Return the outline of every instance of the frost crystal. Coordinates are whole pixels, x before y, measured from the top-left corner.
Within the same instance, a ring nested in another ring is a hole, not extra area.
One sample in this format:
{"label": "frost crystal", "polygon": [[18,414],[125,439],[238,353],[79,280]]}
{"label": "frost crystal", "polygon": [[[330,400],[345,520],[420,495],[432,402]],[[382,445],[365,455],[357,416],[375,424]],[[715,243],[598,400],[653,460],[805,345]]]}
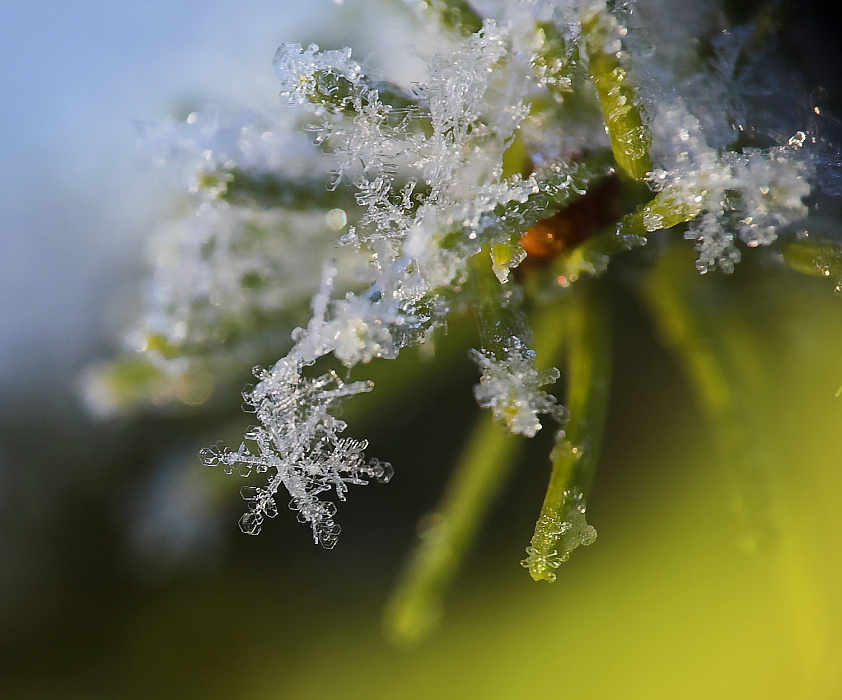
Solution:
{"label": "frost crystal", "polygon": [[276,495],[282,485],[291,496],[290,509],[298,512],[300,521],[311,523],[314,541],[329,549],[335,545],[340,529],[333,517],[337,509],[332,502],[320,500],[318,495],[332,489],[340,500],[345,500],[348,484],[365,484],[370,477],[385,483],[392,477],[391,465],[374,460],[366,464],[362,455],[367,442],[338,437],[347,426],[328,412],[341,398],[372,390],[368,382],[343,383],[333,371],[310,380],[302,375],[303,363],[298,353],[291,353],[268,371],[257,367],[254,374],[260,381],[252,390],[244,394],[245,401],[253,408],[262,426],[253,428],[244,437],[257,448],[249,449],[244,441],[236,451],[207,447],[200,456],[207,466],[223,465],[227,474],[236,470],[245,478],[253,472],[269,474],[266,487],[243,487],[242,496],[249,504],[249,509],[240,520],[240,527],[246,534],[258,534],[264,518],[277,516]]}
{"label": "frost crystal", "polygon": [[527,558],[520,563],[524,568],[528,568],[536,580],[544,579],[551,582],[556,579],[556,574],[552,571],[568,560],[573,550],[581,546],[588,546],[596,540],[597,534],[595,528],[586,522],[586,507],[583,494],[564,491],[565,502],[572,504],[563,521],[550,514],[542,514],[537,523],[532,545],[526,548]]}
{"label": "frost crystal", "polygon": [[566,417],[566,410],[556,403],[556,398],[539,389],[545,385],[553,383],[560,377],[559,371],[553,368],[539,372],[534,367],[535,352],[515,336],[507,342],[499,360],[489,351],[480,352],[476,350],[470,350],[471,357],[478,365],[482,371],[480,382],[473,390],[480,407],[492,409],[495,419],[506,424],[511,432],[532,437],[542,428],[537,414],[547,414],[560,421]]}
{"label": "frost crystal", "polygon": [[[780,231],[807,217],[808,209],[802,201],[811,191],[808,179],[812,169],[808,154],[800,149],[804,139],[790,139],[790,144],[766,149],[744,149],[742,153],[719,151],[708,146],[698,120],[690,114],[680,99],[673,104],[661,106],[653,122],[657,127],[653,149],[667,169],[656,169],[648,176],[652,187],[666,196],[674,208],[686,212],[691,222],[684,238],[695,240],[699,254],[697,266],[700,272],[706,272],[718,265],[724,272],[732,272],[741,255],[734,245],[734,222],[739,237],[750,247],[767,245],[776,239]],[[648,230],[653,231],[663,227],[663,219],[653,215],[643,222]]]}

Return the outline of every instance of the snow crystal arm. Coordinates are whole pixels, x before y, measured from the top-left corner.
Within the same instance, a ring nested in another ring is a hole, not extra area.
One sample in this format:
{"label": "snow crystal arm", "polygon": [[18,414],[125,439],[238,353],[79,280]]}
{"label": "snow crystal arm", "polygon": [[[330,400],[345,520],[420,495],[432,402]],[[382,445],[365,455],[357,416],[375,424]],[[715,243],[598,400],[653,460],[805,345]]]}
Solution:
{"label": "snow crystal arm", "polygon": [[578,546],[591,544],[596,537],[596,530],[586,522],[584,497],[590,486],[602,436],[609,395],[611,347],[609,309],[596,281],[589,280],[571,289],[571,295],[545,308],[540,324],[536,323],[537,337],[548,343],[553,336],[563,336],[568,383],[567,403],[571,419],[558,434],[556,444],[551,456],[552,470],[548,488],[526,557],[522,563],[534,580],[555,581],[555,570]]}

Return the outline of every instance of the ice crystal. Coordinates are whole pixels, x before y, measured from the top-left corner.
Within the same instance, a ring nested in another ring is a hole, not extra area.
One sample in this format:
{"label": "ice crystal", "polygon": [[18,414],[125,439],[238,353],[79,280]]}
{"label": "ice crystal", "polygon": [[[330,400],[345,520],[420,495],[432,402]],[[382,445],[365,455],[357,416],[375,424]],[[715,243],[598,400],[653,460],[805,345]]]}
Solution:
{"label": "ice crystal", "polygon": [[471,350],[471,356],[482,371],[480,382],[473,390],[479,405],[484,408],[491,408],[495,419],[506,424],[511,432],[532,437],[542,428],[538,414],[547,414],[559,421],[565,419],[566,410],[557,403],[555,397],[539,389],[558,380],[560,373],[554,368],[538,372],[534,366],[535,352],[516,337],[512,337],[505,345],[499,358],[487,350],[483,352]]}
{"label": "ice crystal", "polygon": [[386,483],[392,474],[391,465],[375,460],[366,463],[362,454],[367,442],[339,437],[347,425],[328,412],[342,398],[371,390],[371,384],[366,382],[343,383],[334,371],[311,379],[302,376],[303,362],[299,354],[294,352],[282,359],[269,370],[255,368],[255,376],[261,381],[243,397],[253,409],[262,426],[252,428],[246,435],[246,440],[255,447],[251,450],[244,441],[236,451],[218,447],[202,450],[202,461],[209,466],[222,465],[227,473],[236,471],[245,478],[253,472],[269,474],[265,487],[243,487],[241,494],[250,507],[240,520],[242,532],[257,535],[265,518],[277,515],[276,495],[282,485],[291,497],[289,508],[298,512],[300,521],[310,523],[314,541],[329,549],[335,545],[340,529],[334,520],[336,504],[319,499],[320,494],[333,490],[339,500],[345,500],[348,484],[365,484],[370,478]]}
{"label": "ice crystal", "polygon": [[[708,146],[698,120],[690,114],[681,99],[673,103],[660,106],[654,121],[658,128],[653,150],[666,168],[657,168],[648,176],[653,188],[665,195],[674,209],[684,211],[690,224],[684,238],[696,241],[699,257],[696,265],[700,272],[706,272],[718,265],[724,272],[731,272],[741,256],[734,244],[736,235],[750,247],[771,244],[781,231],[805,218],[809,211],[802,200],[812,191],[808,180],[811,170],[809,155],[801,150],[804,138],[797,135],[786,145],[767,149],[747,148],[741,153],[718,150]],[[643,222],[650,231],[663,228],[661,216],[653,215]]]}
{"label": "ice crystal", "polygon": [[542,514],[537,523],[532,545],[526,548],[527,557],[520,564],[528,569],[536,580],[544,579],[551,582],[556,579],[556,574],[552,571],[568,560],[573,550],[581,546],[588,546],[596,540],[597,534],[595,528],[586,522],[586,507],[583,494],[564,491],[565,502],[571,504],[566,516],[563,520],[549,513]]}

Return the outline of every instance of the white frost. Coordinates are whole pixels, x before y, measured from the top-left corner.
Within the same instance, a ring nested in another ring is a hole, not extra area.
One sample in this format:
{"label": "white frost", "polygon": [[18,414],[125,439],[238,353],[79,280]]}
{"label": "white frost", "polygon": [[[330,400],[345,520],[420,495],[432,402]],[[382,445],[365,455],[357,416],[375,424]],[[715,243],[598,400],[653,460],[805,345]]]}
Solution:
{"label": "white frost", "polygon": [[559,421],[566,419],[566,409],[556,403],[556,398],[539,388],[559,379],[560,372],[554,368],[538,372],[534,366],[535,352],[516,337],[506,343],[501,357],[495,357],[491,351],[470,350],[471,357],[478,365],[482,371],[480,382],[473,390],[479,405],[484,408],[491,408],[495,419],[506,424],[512,433],[533,437],[542,428],[538,414],[547,414]]}

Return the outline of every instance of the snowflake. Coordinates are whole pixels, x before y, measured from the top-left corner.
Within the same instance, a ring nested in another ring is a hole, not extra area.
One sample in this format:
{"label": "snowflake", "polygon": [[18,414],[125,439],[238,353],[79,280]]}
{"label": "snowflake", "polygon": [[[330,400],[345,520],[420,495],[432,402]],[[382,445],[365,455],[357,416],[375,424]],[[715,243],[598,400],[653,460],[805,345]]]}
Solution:
{"label": "snowflake", "polygon": [[257,448],[252,451],[244,441],[236,451],[219,448],[206,448],[201,452],[202,461],[209,466],[223,465],[227,473],[237,472],[247,478],[252,472],[269,474],[266,487],[244,487],[241,492],[250,507],[240,520],[241,531],[248,534],[258,534],[264,519],[277,516],[276,496],[282,485],[291,496],[290,509],[298,512],[300,521],[310,523],[315,543],[331,549],[336,543],[340,529],[334,520],[336,504],[319,499],[320,494],[333,490],[340,501],[344,500],[349,484],[365,484],[372,478],[385,483],[391,478],[392,470],[389,464],[375,460],[365,463],[363,455],[367,442],[339,437],[347,425],[328,412],[341,398],[372,390],[368,382],[343,383],[333,371],[310,380],[302,375],[303,363],[299,354],[292,353],[267,370],[257,367],[254,374],[260,381],[252,390],[244,394],[245,401],[253,408],[262,426],[252,428],[244,437]]}

